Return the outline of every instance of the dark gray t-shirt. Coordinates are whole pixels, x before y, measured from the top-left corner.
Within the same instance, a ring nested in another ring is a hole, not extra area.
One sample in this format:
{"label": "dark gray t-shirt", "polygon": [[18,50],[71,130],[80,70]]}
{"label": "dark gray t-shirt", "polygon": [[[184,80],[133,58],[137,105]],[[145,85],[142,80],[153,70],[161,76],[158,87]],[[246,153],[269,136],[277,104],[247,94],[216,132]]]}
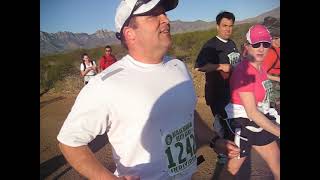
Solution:
{"label": "dark gray t-shirt", "polygon": [[[240,54],[237,48],[235,43],[230,39],[226,42],[221,41],[218,37],[213,37],[205,43],[200,52],[197,58],[196,62],[195,67],[201,67],[208,63],[217,64],[231,64],[234,66],[240,62]],[[206,73],[206,80],[205,95],[207,104],[211,104],[212,101],[219,102],[224,102],[229,101],[230,97],[229,82],[230,73],[222,73],[219,71],[214,71],[212,72]]]}

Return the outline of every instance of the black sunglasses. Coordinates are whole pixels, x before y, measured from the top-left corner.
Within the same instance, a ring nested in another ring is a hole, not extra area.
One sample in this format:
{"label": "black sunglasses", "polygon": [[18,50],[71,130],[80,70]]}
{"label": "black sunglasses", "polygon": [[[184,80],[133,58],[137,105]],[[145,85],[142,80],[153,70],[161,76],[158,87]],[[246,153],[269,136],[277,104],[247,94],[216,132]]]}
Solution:
{"label": "black sunglasses", "polygon": [[148,3],[148,2],[152,0],[137,0],[137,1],[130,14],[125,22],[121,28],[120,32],[118,33],[117,31],[116,36],[119,40],[121,39],[123,27],[127,26],[129,22],[130,19],[135,11],[144,4]]}
{"label": "black sunglasses", "polygon": [[262,44],[264,48],[270,48],[271,47],[271,43],[267,42],[257,42],[259,43],[252,44],[250,45],[254,48],[258,48],[261,47],[261,43]]}

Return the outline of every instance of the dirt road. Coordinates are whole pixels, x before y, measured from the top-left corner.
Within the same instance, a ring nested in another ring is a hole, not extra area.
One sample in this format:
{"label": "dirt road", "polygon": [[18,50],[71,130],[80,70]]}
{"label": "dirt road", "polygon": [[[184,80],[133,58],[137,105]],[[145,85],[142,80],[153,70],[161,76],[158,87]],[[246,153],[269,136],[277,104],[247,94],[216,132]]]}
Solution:
{"label": "dirt road", "polygon": [[[52,94],[50,95],[43,95],[40,99],[40,135],[41,133],[40,142],[40,179],[85,179],[74,170],[68,164],[62,156],[57,146],[58,142],[56,137],[75,100],[75,94],[65,95]],[[251,160],[245,163],[246,167],[251,167],[251,177],[249,176],[247,171],[241,171],[238,179],[244,180],[248,179],[259,180],[266,180],[273,179],[271,173],[263,160],[253,151]],[[213,173],[216,169],[216,155],[213,150],[206,146],[202,146],[197,153],[198,155],[202,154],[204,156],[205,160],[199,167],[197,172],[192,176],[194,180],[200,179],[201,180],[212,179]],[[112,156],[110,144],[106,142],[108,136],[104,135],[98,137],[89,145],[102,164],[111,170],[115,170],[115,166],[112,160]],[[205,103],[203,96],[202,98],[198,98],[197,109],[201,121],[205,123],[209,127],[211,127],[212,115],[210,109]]]}

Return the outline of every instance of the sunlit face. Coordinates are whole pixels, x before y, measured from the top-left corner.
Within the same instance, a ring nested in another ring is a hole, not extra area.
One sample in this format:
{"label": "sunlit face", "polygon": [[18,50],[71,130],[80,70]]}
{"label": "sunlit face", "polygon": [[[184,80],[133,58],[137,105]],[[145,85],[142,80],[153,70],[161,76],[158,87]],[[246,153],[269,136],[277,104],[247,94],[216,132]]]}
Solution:
{"label": "sunlit face", "polygon": [[280,47],[280,37],[273,37],[272,40],[272,45],[276,47]]}
{"label": "sunlit face", "polygon": [[252,57],[252,61],[255,62],[263,62],[264,59],[271,45],[270,43],[266,42],[261,42],[254,44],[250,44],[246,45],[247,51],[248,54]]}
{"label": "sunlit face", "polygon": [[105,52],[106,55],[110,55],[112,51],[111,48],[107,48],[106,47]]}
{"label": "sunlit face", "polygon": [[218,35],[219,37],[226,40],[229,39],[232,34],[233,27],[234,21],[233,23],[232,19],[222,18],[219,25],[217,25],[217,29]]}
{"label": "sunlit face", "polygon": [[89,56],[85,55],[83,58],[83,60],[88,61],[90,60]]}
{"label": "sunlit face", "polygon": [[171,41],[170,28],[169,20],[165,12],[164,8],[160,6],[158,6],[153,10],[146,15],[140,16],[136,16],[135,20],[136,26],[134,29],[137,44],[148,48],[152,50],[156,50],[167,51],[171,45]]}

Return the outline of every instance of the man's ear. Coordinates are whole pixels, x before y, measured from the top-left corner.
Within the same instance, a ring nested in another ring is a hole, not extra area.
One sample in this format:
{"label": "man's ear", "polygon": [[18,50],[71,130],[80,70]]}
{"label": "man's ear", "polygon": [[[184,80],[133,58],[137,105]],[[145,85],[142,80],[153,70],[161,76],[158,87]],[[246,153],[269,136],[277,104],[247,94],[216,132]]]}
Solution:
{"label": "man's ear", "polygon": [[124,27],[123,30],[123,34],[126,39],[126,41],[134,40],[135,38],[135,33],[133,29],[133,28],[128,27]]}

